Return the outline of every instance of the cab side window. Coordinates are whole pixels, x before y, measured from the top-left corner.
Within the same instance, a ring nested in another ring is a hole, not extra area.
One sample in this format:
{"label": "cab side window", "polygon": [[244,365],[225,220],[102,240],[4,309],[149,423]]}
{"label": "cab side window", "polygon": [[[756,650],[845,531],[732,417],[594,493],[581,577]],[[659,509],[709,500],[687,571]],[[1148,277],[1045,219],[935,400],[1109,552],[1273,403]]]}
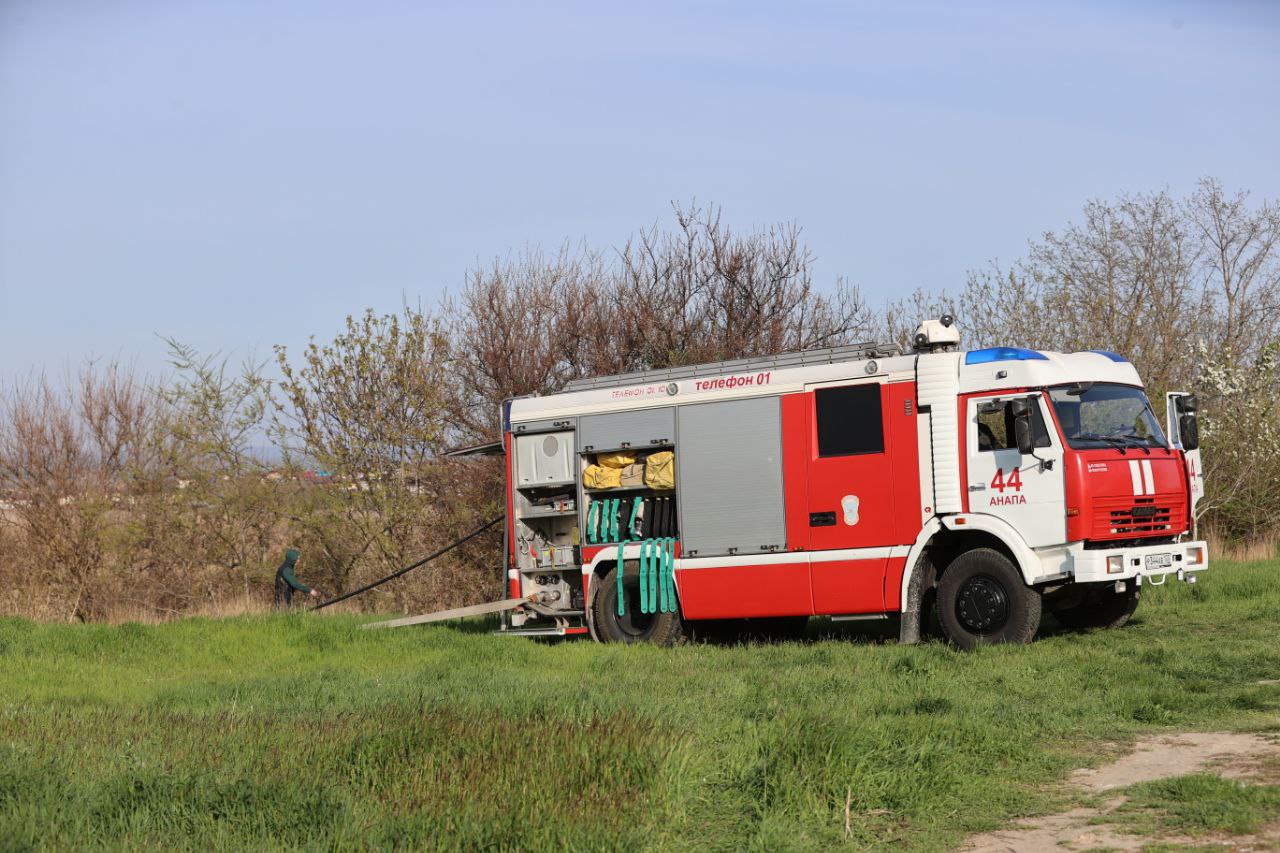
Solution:
{"label": "cab side window", "polygon": [[883,385],[878,384],[861,385],[818,389],[815,393],[815,404],[819,457],[829,457],[879,453],[884,452],[884,441],[881,394]]}
{"label": "cab side window", "polygon": [[[977,417],[978,451],[983,452],[1010,449],[1016,449],[1017,445],[1013,422],[1012,405],[1011,401],[1004,401],[993,409],[983,404],[979,405]],[[1051,443],[1040,408],[1037,404],[1032,409],[1034,447],[1049,447]]]}

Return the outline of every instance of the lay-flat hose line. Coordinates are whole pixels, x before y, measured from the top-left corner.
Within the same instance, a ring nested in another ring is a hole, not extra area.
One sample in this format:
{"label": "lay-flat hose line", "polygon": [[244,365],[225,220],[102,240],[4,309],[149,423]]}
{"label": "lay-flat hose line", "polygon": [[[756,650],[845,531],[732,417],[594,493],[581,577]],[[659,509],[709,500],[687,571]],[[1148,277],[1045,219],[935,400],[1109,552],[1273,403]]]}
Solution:
{"label": "lay-flat hose line", "polygon": [[356,596],[403,575],[447,553],[457,547],[475,538],[502,520],[504,516],[500,515],[492,519],[474,531],[411,565],[398,570],[384,577],[355,590],[316,605],[310,609],[315,611]]}

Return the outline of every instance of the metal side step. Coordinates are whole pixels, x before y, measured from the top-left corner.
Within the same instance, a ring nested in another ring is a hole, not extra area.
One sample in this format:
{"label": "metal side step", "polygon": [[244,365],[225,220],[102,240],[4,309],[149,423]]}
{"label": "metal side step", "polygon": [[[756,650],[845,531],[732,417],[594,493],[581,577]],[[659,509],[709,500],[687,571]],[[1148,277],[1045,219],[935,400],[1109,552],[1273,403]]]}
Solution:
{"label": "metal side step", "polygon": [[541,636],[570,636],[588,634],[588,628],[584,626],[569,626],[564,627],[527,629],[519,628],[506,628],[493,632],[497,635],[506,636],[536,637]]}

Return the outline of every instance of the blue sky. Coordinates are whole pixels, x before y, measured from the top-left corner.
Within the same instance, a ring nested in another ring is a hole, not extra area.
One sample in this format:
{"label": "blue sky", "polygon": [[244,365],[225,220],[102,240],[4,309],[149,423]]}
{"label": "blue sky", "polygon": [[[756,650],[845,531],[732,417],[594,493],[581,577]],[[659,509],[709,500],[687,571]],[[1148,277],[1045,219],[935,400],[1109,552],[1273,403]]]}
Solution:
{"label": "blue sky", "polygon": [[150,371],[164,367],[162,335],[237,355],[333,334],[347,314],[435,299],[475,264],[529,245],[557,246],[566,239],[616,246],[638,227],[668,220],[672,200],[715,201],[736,227],[792,219],[804,227],[823,287],[844,274],[876,301],[920,287],[956,291],[968,270],[1021,255],[1028,239],[1073,219],[1086,199],[1159,188],[1184,193],[1204,174],[1267,198],[1280,198],[1280,3],[513,3],[5,0],[0,3],[0,380],[75,365],[89,355],[125,358]]}

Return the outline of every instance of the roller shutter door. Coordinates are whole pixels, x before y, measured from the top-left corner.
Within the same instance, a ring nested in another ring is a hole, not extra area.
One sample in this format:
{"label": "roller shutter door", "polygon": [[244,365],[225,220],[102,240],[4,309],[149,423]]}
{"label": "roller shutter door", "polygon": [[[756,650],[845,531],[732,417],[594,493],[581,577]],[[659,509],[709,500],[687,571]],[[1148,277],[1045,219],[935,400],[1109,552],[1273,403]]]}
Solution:
{"label": "roller shutter door", "polygon": [[780,402],[778,397],[769,397],[679,406],[676,454],[678,502],[681,514],[681,541],[683,554],[694,557],[783,551],[786,539],[783,490]]}
{"label": "roller shutter door", "polygon": [[650,449],[656,444],[671,444],[675,437],[674,411],[672,407],[663,407],[580,417],[578,438],[579,448],[585,452],[613,451],[626,448],[641,449]]}

